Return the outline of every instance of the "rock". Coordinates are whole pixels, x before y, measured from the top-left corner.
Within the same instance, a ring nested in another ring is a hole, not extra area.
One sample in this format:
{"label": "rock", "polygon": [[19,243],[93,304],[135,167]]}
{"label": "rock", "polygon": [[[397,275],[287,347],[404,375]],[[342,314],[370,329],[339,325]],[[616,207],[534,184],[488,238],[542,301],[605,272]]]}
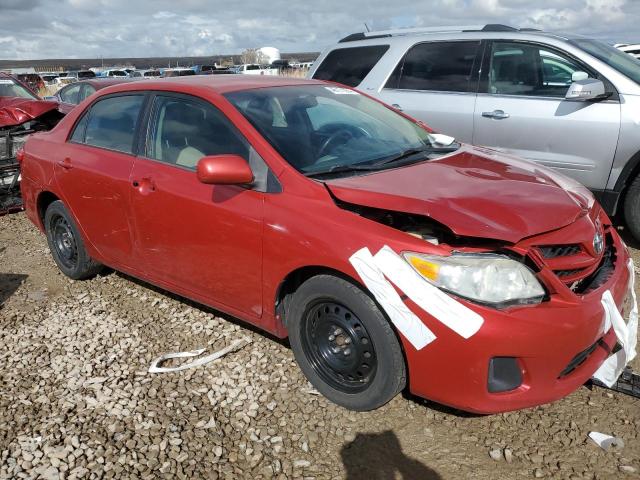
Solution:
{"label": "rock", "polygon": [[505,448],[503,452],[505,460],[509,464],[513,462],[513,453],[511,449],[507,448]]}
{"label": "rock", "polygon": [[634,467],[629,465],[620,465],[619,468],[620,471],[626,473],[634,473],[638,470]]}
{"label": "rock", "polygon": [[293,466],[297,468],[306,468],[310,466],[311,464],[308,460],[300,459],[301,460],[296,460],[293,462]]}

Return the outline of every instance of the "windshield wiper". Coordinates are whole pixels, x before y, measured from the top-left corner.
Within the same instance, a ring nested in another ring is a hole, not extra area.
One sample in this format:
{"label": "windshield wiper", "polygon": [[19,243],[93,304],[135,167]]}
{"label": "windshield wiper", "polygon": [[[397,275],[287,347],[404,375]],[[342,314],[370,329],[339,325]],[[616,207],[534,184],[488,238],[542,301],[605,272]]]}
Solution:
{"label": "windshield wiper", "polygon": [[305,176],[312,177],[321,175],[342,173],[356,171],[370,171],[378,169],[378,167],[374,165],[364,165],[355,164],[351,165],[337,165],[325,170],[314,171],[310,172],[305,172]]}
{"label": "windshield wiper", "polygon": [[448,153],[458,149],[459,145],[456,144],[444,147],[437,147],[431,146],[408,149],[402,152],[398,155],[381,161],[370,166],[376,168],[400,162],[408,158],[418,154]]}

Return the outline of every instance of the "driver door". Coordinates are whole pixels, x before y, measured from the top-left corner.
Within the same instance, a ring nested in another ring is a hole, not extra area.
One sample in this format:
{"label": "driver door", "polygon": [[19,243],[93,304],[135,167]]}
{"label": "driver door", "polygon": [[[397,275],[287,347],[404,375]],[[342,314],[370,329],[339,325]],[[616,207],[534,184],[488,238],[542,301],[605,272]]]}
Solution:
{"label": "driver door", "polygon": [[525,42],[495,41],[487,51],[489,56],[485,61],[484,92],[478,94],[475,106],[473,144],[498,148],[555,169],[574,178],[591,189],[604,189],[612,166],[620,125],[620,105],[617,99],[594,102],[567,101],[564,97],[571,83],[572,73],[579,71],[587,72],[591,77],[596,77],[598,72],[593,72],[565,53],[547,46]]}
{"label": "driver door", "polygon": [[207,298],[210,303],[223,305],[256,316],[261,315],[263,193],[236,185],[206,185],[198,181],[195,171],[198,160],[206,155],[237,154],[248,160],[250,148],[246,139],[216,107],[200,99],[183,95],[162,94],[155,96],[149,121],[145,155],[136,158],[130,179],[131,187],[131,204],[135,227],[135,246],[142,269],[151,277],[176,286],[179,291],[191,293],[197,298]]}

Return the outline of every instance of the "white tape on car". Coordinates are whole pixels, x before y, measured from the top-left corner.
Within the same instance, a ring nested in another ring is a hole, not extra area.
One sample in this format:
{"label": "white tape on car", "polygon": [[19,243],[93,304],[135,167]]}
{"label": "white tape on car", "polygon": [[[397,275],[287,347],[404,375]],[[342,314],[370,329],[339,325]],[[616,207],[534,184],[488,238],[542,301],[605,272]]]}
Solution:
{"label": "white tape on car", "polygon": [[478,332],[484,321],[483,317],[456,300],[435,286],[430,284],[421,277],[411,266],[389,247],[385,246],[374,256],[374,260],[379,268],[389,280],[393,283],[421,308],[461,336],[466,340]]}
{"label": "white tape on car", "polygon": [[629,293],[632,298],[632,308],[629,314],[628,322],[626,322],[620,313],[609,290],[604,293],[601,301],[603,306],[605,318],[605,333],[608,331],[606,327],[609,323],[614,330],[618,341],[622,348],[615,353],[609,356],[596,372],[593,374],[593,378],[598,380],[603,383],[608,387],[613,386],[628,363],[634,359],[636,355],[638,324],[638,311],[637,300],[634,288],[635,278],[635,272],[633,262],[630,258],[627,265],[630,274],[629,289]]}
{"label": "white tape on car", "polygon": [[365,247],[359,250],[350,257],[350,262],[366,286],[380,304],[396,327],[416,349],[420,350],[437,338],[416,315],[408,309],[394,288],[386,279],[377,266],[369,249]]}

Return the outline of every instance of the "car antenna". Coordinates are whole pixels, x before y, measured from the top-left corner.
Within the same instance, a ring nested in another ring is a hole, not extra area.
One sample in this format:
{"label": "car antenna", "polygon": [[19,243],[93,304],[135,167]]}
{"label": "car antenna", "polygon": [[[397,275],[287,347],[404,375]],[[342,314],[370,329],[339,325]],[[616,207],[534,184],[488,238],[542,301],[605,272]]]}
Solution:
{"label": "car antenna", "polygon": [[364,27],[365,25],[366,32],[370,32],[370,28],[368,26],[366,22],[364,22]]}

